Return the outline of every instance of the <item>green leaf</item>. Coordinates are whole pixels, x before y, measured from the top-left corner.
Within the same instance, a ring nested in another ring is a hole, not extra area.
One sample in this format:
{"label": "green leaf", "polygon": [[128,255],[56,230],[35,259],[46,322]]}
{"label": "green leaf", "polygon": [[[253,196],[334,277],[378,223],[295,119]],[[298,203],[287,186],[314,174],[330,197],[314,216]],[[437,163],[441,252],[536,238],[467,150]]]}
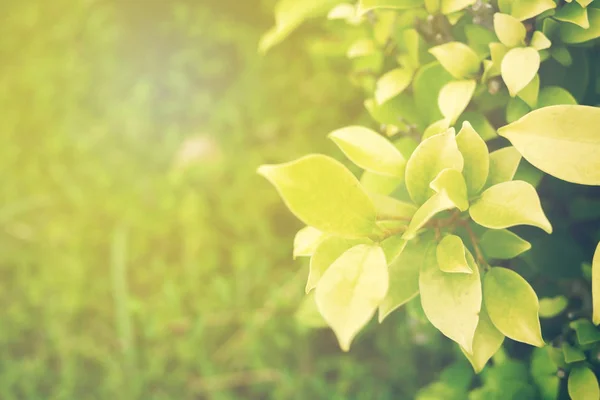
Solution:
{"label": "green leaf", "polygon": [[511,123],[521,118],[531,111],[530,107],[522,100],[518,97],[510,98],[506,111],[506,119],[507,123]]}
{"label": "green leaf", "polygon": [[573,3],[563,5],[555,14],[553,17],[557,20],[571,23],[576,25],[582,28],[587,29],[590,27],[587,10],[588,9],[584,8],[576,2],[571,2]]}
{"label": "green leaf", "polygon": [[360,19],[357,15],[355,6],[347,3],[343,3],[338,5],[331,9],[327,15],[327,20],[334,20],[339,19],[347,21],[349,23],[359,23]]}
{"label": "green leaf", "polygon": [[385,195],[388,195],[393,192],[400,185],[401,185],[404,179],[402,178],[376,174],[368,171],[366,171],[361,175],[360,184],[367,192]]}
{"label": "green leaf", "polygon": [[524,46],[527,32],[524,25],[518,20],[509,14],[495,13],[493,23],[495,32],[501,43],[510,48]]}
{"label": "green leaf", "polygon": [[310,260],[309,273],[305,290],[308,293],[317,286],[319,281],[325,272],[335,260],[350,248],[359,244],[365,244],[369,240],[353,239],[348,239],[335,236],[330,236],[322,240],[315,250],[315,251]]}
{"label": "green leaf", "polygon": [[555,86],[548,86],[543,88],[540,92],[538,100],[537,108],[548,107],[554,105],[576,105],[577,102],[573,96],[565,89],[561,87]]}
{"label": "green leaf", "polygon": [[441,10],[443,14],[447,15],[464,9],[467,7],[476,3],[476,0],[441,0]]}
{"label": "green leaf", "polygon": [[359,14],[363,14],[370,10],[375,9],[383,8],[388,9],[407,9],[419,7],[422,5],[422,1],[416,0],[360,0],[358,10],[359,8]]}
{"label": "green leaf", "polygon": [[468,354],[473,352],[473,340],[478,323],[482,300],[481,282],[478,268],[471,255],[467,251],[467,258],[473,274],[466,274],[446,273],[440,270],[436,258],[436,247],[431,247],[428,251],[420,272],[419,285],[421,300],[424,312],[431,323],[446,336],[453,340],[463,347]]}
{"label": "green leaf", "polygon": [[472,204],[469,210],[471,218],[478,224],[491,229],[501,229],[519,225],[529,225],[538,227],[544,230],[548,233],[552,233],[552,227],[545,215],[542,209],[538,195],[534,187],[529,183],[522,181],[511,181],[498,184],[491,187],[482,193],[481,197]]}
{"label": "green leaf", "polygon": [[538,316],[539,306],[537,295],[525,279],[515,272],[506,268],[494,267],[484,276],[483,291],[484,304],[495,327],[506,336],[514,340],[540,347],[545,346],[541,334],[541,329]]}
{"label": "green leaf", "polygon": [[450,168],[441,171],[435,179],[431,182],[430,186],[436,193],[445,192],[454,205],[462,211],[467,210],[469,206],[466,183],[462,174],[457,170]]}
{"label": "green leaf", "polygon": [[463,43],[459,42],[449,42],[444,44],[433,47],[428,50],[452,76],[457,79],[462,79],[474,77],[479,71],[481,62],[475,52],[469,47]]}
{"label": "green leaf", "polygon": [[568,304],[568,300],[563,296],[557,296],[552,298],[544,298],[540,299],[540,307],[539,314],[541,318],[552,318],[558,315],[563,312],[566,308]]}
{"label": "green leaf", "polygon": [[572,400],[588,400],[600,398],[600,388],[595,374],[587,367],[582,365],[573,368],[569,374],[568,383],[568,393]]}
{"label": "green leaf", "polygon": [[540,79],[538,74],[537,73],[532,81],[516,95],[525,102],[532,109],[536,107],[538,100],[539,91],[540,87]]}
{"label": "green leaf", "polygon": [[392,312],[418,295],[419,291],[419,273],[421,265],[423,264],[429,248],[436,244],[431,237],[424,237],[408,241],[403,251],[389,266],[389,289],[386,296],[381,303],[379,307],[379,322],[381,322]]}
{"label": "green leaf", "polygon": [[359,39],[352,44],[348,49],[346,54],[348,58],[353,58],[364,57],[372,54],[377,51],[377,47],[374,41],[368,39]]}
{"label": "green leaf", "polygon": [[489,46],[492,63],[492,68],[488,71],[487,76],[489,78],[500,75],[501,73],[501,67],[502,61],[510,49],[504,45],[500,43],[490,43]]}
{"label": "green leaf", "polygon": [[402,237],[407,240],[414,239],[417,235],[419,230],[432,218],[437,214],[443,211],[451,209],[456,207],[455,203],[450,199],[445,191],[441,191],[440,193],[436,193],[431,197],[417,210],[403,236]]}
{"label": "green leaf", "polygon": [[412,71],[402,68],[398,68],[388,72],[379,78],[376,85],[375,98],[377,102],[381,104],[396,96],[405,90],[410,85],[412,77]]}
{"label": "green leaf", "polygon": [[441,271],[448,273],[473,273],[473,272],[466,258],[466,250],[461,238],[455,235],[447,235],[441,240],[437,246],[436,253],[438,265]]}
{"label": "green leaf", "polygon": [[374,99],[367,99],[364,103],[365,107],[371,116],[379,123],[402,127],[408,124],[421,125],[420,117],[412,97],[406,93],[401,93],[401,94],[382,104],[378,104]]}
{"label": "green leaf", "polygon": [[277,165],[263,165],[257,171],[271,182],[276,188],[287,206],[296,217],[306,224],[327,233],[350,237],[361,237],[369,235],[375,227],[376,217],[376,210],[370,199],[352,173],[338,161],[323,155],[308,155],[291,162]]}
{"label": "green leaf", "polygon": [[513,0],[510,14],[514,17],[522,21],[528,19],[532,18],[548,10],[556,8],[556,3],[551,0]]}
{"label": "green leaf", "polygon": [[451,121],[445,118],[444,119],[437,121],[430,125],[425,129],[425,131],[422,136],[422,140],[424,140],[430,137],[444,132],[448,130],[450,126]]}
{"label": "green leaf", "polygon": [[587,42],[596,38],[600,37],[600,9],[588,7],[587,10],[589,23],[590,27],[586,29],[573,24],[560,24],[560,38],[565,43],[571,44]]}
{"label": "green leaf", "polygon": [[501,347],[505,337],[493,324],[486,310],[485,306],[482,305],[479,317],[479,322],[476,329],[473,341],[473,346],[471,354],[461,347],[461,350],[465,356],[469,361],[474,369],[475,373],[480,373],[483,369],[489,360]]}
{"label": "green leaf", "polygon": [[453,81],[446,84],[440,91],[438,99],[438,105],[444,117],[451,121],[451,125],[455,122],[465,109],[473,96],[476,86],[476,80],[463,80],[461,81]]}
{"label": "green leaf", "polygon": [[325,236],[321,231],[312,227],[308,226],[298,231],[294,238],[293,247],[293,258],[295,259],[301,256],[312,256],[319,243],[322,241]]}
{"label": "green leaf", "polygon": [[399,255],[403,252],[408,242],[402,238],[398,235],[392,235],[384,240],[380,243],[385,255],[388,265],[394,262]]}
{"label": "green leaf", "polygon": [[535,31],[532,36],[532,38],[530,44],[532,47],[539,51],[550,48],[551,46],[551,41],[545,36],[543,32],[539,31]]}
{"label": "green leaf", "polygon": [[[578,343],[584,346],[590,344],[595,343],[600,341],[600,332],[589,320],[585,319],[577,319],[579,320],[573,321],[569,324],[570,328],[574,329],[576,333]],[[565,301],[566,304],[566,298]]]}
{"label": "green leaf", "polygon": [[531,248],[531,244],[512,232],[505,230],[488,230],[481,236],[480,245],[486,257],[492,259],[511,259],[523,253]]}
{"label": "green leaf", "polygon": [[445,132],[431,137],[420,143],[411,156],[408,161],[406,167],[405,181],[408,192],[415,203],[422,204],[435,192],[429,187],[430,182],[443,170],[447,168],[451,168],[462,171],[464,162],[456,142],[455,133],[454,129],[450,129]]}
{"label": "green leaf", "polygon": [[592,264],[592,286],[593,308],[593,322],[596,326],[600,324],[600,243],[598,243],[593,257]]}
{"label": "green leaf", "polygon": [[438,99],[441,89],[447,83],[452,81],[452,76],[437,61],[424,66],[419,69],[414,78],[412,87],[416,105],[420,112],[425,118],[426,125],[428,125],[441,119],[442,115],[438,107],[434,106],[438,104]]}
{"label": "green leaf", "polygon": [[[592,3],[593,3],[594,0],[576,0],[577,3],[583,7],[586,7]],[[597,6],[596,8],[598,8]]]}
{"label": "green leaf", "polygon": [[485,187],[486,188],[505,182],[512,180],[516,172],[522,157],[515,147],[509,146],[490,153],[490,165],[488,178]]}
{"label": "green leaf", "polygon": [[468,122],[472,125],[473,129],[477,132],[484,141],[488,141],[497,137],[496,130],[490,123],[486,117],[480,112],[469,111],[465,111],[457,121],[457,124],[460,125],[464,124],[464,122]]}
{"label": "green leaf", "polygon": [[482,138],[473,128],[469,122],[464,122],[460,131],[456,137],[457,145],[464,159],[464,165],[462,173],[466,182],[469,195],[477,194],[483,187],[487,179],[489,171],[489,155],[487,146]]}
{"label": "green leaf", "polygon": [[412,217],[416,212],[417,208],[414,204],[401,201],[391,197],[373,193],[369,194],[373,202],[377,211],[377,216],[379,220],[392,219],[410,221]]}
{"label": "green leaf", "polygon": [[564,359],[567,364],[573,363],[586,360],[585,354],[579,349],[572,346],[565,342],[563,342],[561,347],[563,352]]}
{"label": "green leaf", "polygon": [[[540,400],[557,400],[560,381],[557,375],[557,368],[550,355],[550,351],[551,347],[546,347],[544,348],[536,348],[533,352],[530,369],[532,377],[538,388],[541,395]],[[560,356],[562,359],[562,354]]]}
{"label": "green leaf", "polygon": [[559,105],[536,110],[517,121],[511,124],[499,129],[498,133],[508,139],[529,162],[539,169],[560,179],[575,183],[587,185],[600,185],[600,137],[597,133],[597,128],[600,124],[600,108],[574,105]]}
{"label": "green leaf", "polygon": [[406,161],[398,149],[388,140],[379,134],[367,128],[359,126],[350,126],[335,131],[329,134],[329,138],[333,140],[350,160],[363,169],[379,174],[400,177],[404,176]]}
{"label": "green leaf", "polygon": [[379,246],[362,244],[353,247],[340,256],[327,270],[321,279],[316,289],[316,301],[319,311],[337,336],[342,351],[348,351],[352,341],[361,328],[369,321],[388,291],[388,270],[384,252]]}
{"label": "green leaf", "polygon": [[498,40],[495,33],[482,26],[477,24],[469,24],[465,26],[465,34],[469,47],[473,49],[478,55],[480,59],[485,58],[490,55],[489,44]]}
{"label": "green leaf", "polygon": [[540,64],[540,57],[538,51],[530,47],[525,48],[514,48],[508,51],[502,60],[501,67],[501,74],[512,98],[529,84],[534,78],[538,71]]}

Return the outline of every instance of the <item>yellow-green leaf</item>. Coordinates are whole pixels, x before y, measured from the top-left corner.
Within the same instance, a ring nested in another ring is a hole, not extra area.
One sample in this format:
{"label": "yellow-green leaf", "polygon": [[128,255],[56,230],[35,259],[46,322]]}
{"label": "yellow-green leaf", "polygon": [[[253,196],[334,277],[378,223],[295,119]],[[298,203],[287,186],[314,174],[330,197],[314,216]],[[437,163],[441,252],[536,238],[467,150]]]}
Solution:
{"label": "yellow-green leaf", "polygon": [[537,105],[540,86],[539,74],[536,74],[529,84],[523,88],[520,92],[516,95],[521,99],[531,108],[536,108]]}
{"label": "yellow-green leaf", "polygon": [[489,154],[487,146],[482,138],[473,128],[470,123],[465,121],[460,131],[456,137],[457,145],[464,159],[464,165],[462,173],[466,183],[469,195],[477,194],[483,187],[487,179],[489,171]]}
{"label": "yellow-green leaf", "polygon": [[419,7],[422,5],[422,1],[416,0],[360,0],[358,4],[359,4],[359,13],[363,14],[370,10],[382,8],[387,9],[407,9]]}
{"label": "yellow-green leaf", "polygon": [[556,3],[551,0],[509,0],[511,4],[511,10],[510,14],[521,21],[532,18],[548,10],[556,8]]}
{"label": "yellow-green leaf", "polygon": [[297,322],[301,325],[310,328],[323,328],[327,327],[327,323],[320,314],[316,305],[315,299],[314,292],[311,292],[303,298],[294,316]]}
{"label": "yellow-green leaf", "polygon": [[433,217],[440,212],[451,209],[456,207],[455,203],[449,198],[446,191],[442,191],[435,194],[431,197],[417,210],[403,236],[404,239],[409,240],[417,236],[419,230]]}
{"label": "yellow-green leaf", "polygon": [[569,374],[568,383],[568,393],[572,400],[593,400],[600,398],[600,388],[595,374],[587,367],[583,365],[580,365],[573,368]]}
{"label": "yellow-green leaf", "polygon": [[438,99],[438,104],[443,116],[453,124],[463,112],[471,100],[476,87],[476,80],[462,80],[460,81],[453,81],[446,84],[440,91]]}
{"label": "yellow-green leaf", "polygon": [[563,5],[555,14],[553,17],[557,20],[571,23],[576,25],[584,29],[588,29],[590,26],[588,18],[588,14],[587,9],[582,7],[581,5],[576,2],[571,2],[573,3]]}
{"label": "yellow-green leaf", "polygon": [[531,47],[525,48],[514,48],[508,51],[502,60],[501,67],[501,74],[512,98],[529,84],[534,78],[538,71],[540,64],[540,57],[538,51]]}
{"label": "yellow-green leaf", "polygon": [[595,325],[600,325],[600,243],[598,243],[597,247],[594,254],[592,264],[592,286],[593,308],[593,321]]}
{"label": "yellow-green leaf", "polygon": [[500,129],[498,133],[510,140],[514,147],[532,164],[539,169],[560,179],[575,183],[589,185],[600,185],[600,136],[597,131],[600,124],[600,108],[594,107],[574,105],[560,105],[547,107],[533,111],[517,121]]}
{"label": "yellow-green leaf", "polygon": [[363,169],[379,174],[400,177],[404,176],[406,161],[398,149],[388,140],[379,134],[367,128],[359,126],[350,126],[335,131],[329,134],[329,138],[333,140],[350,160]]}
{"label": "yellow-green leaf", "polygon": [[408,242],[402,238],[398,235],[392,235],[384,240],[380,243],[385,255],[388,265],[392,264],[396,259],[404,250]]}
{"label": "yellow-green leaf", "polygon": [[298,231],[294,238],[293,247],[293,257],[294,259],[301,256],[312,256],[312,255],[320,242],[326,235],[322,232],[317,229],[307,226]]}
{"label": "yellow-green leaf", "polygon": [[480,242],[480,246],[486,257],[492,259],[511,259],[523,253],[531,248],[531,244],[512,232],[507,230],[487,230],[481,237]]}
{"label": "yellow-green leaf", "polygon": [[376,44],[372,40],[368,39],[359,39],[352,44],[348,49],[346,54],[348,58],[352,58],[363,57],[375,53],[377,50]]}
{"label": "yellow-green leaf", "polygon": [[577,103],[576,99],[565,89],[561,87],[553,86],[545,86],[540,92],[538,100],[537,108],[549,107],[553,105],[576,105]]}
{"label": "yellow-green leaf", "polygon": [[515,272],[506,268],[494,267],[485,274],[483,286],[483,299],[490,318],[496,328],[504,335],[514,340],[540,347],[544,346],[538,314],[539,306],[537,295],[528,282]]}
{"label": "yellow-green leaf", "polygon": [[292,213],[307,225],[311,226],[324,232],[349,237],[361,237],[369,235],[375,227],[376,217],[376,210],[371,200],[352,173],[341,163],[329,157],[322,155],[308,155],[291,162],[277,165],[263,165],[257,171],[274,185]]}
{"label": "yellow-green leaf", "polygon": [[442,115],[438,107],[432,106],[437,104],[440,90],[444,85],[452,80],[452,76],[446,71],[442,65],[437,62],[433,62],[423,66],[419,70],[415,75],[412,86],[416,105],[419,111],[425,118],[426,125],[441,119]]}
{"label": "yellow-green leaf", "polygon": [[563,342],[561,346],[565,362],[568,364],[586,360],[586,357],[584,353],[581,349],[571,346],[568,342]]}
{"label": "yellow-green leaf", "polygon": [[468,353],[462,346],[461,350],[466,357],[470,362],[476,374],[477,373],[481,372],[489,360],[501,347],[505,337],[493,324],[491,321],[484,305],[482,304],[481,310],[479,316],[479,322],[476,329],[473,341],[472,354]]}
{"label": "yellow-green leaf", "polygon": [[489,188],[482,193],[479,199],[474,202],[469,209],[469,213],[474,222],[485,227],[493,229],[501,229],[519,225],[529,225],[538,227],[544,230],[548,233],[552,233],[552,227],[545,215],[542,209],[539,197],[534,187],[529,183],[522,181],[510,181],[495,185]]}
{"label": "yellow-green leaf", "polygon": [[321,279],[316,289],[316,301],[319,311],[337,336],[342,351],[348,351],[352,341],[361,328],[369,321],[388,291],[388,268],[383,250],[377,245],[358,245],[344,252],[327,270]]}
{"label": "yellow-green leaf", "polygon": [[563,296],[557,296],[550,298],[543,298],[539,300],[540,305],[539,314],[540,318],[550,318],[554,317],[558,315],[564,311],[568,305],[568,300]]}
{"label": "yellow-green leaf", "polygon": [[450,234],[444,237],[437,246],[436,253],[438,265],[441,271],[448,273],[473,273],[472,269],[467,261],[466,254],[466,250],[461,238],[458,236]]}
{"label": "yellow-green leaf", "polygon": [[589,28],[586,29],[576,25],[567,23],[560,25],[560,37],[564,43],[573,44],[586,42],[594,39],[600,37],[600,9],[589,7],[587,9],[589,24]]}
{"label": "yellow-green leaf", "polygon": [[467,188],[463,175],[456,169],[449,168],[441,171],[435,179],[431,182],[430,186],[436,193],[445,192],[449,198],[458,209],[462,211],[467,210],[469,205],[468,201]]}
{"label": "yellow-green leaf", "polygon": [[403,177],[396,177],[377,174],[367,171],[366,171],[361,175],[360,182],[361,186],[368,192],[377,194],[388,195],[394,191],[399,185],[401,185],[404,179]]}
{"label": "yellow-green leaf", "polygon": [[395,220],[404,220],[409,221],[416,212],[417,208],[414,204],[401,201],[391,197],[374,193],[369,194],[373,202],[377,211],[378,220],[394,219]]}
{"label": "yellow-green leaf", "polygon": [[485,188],[493,186],[497,184],[512,180],[516,172],[521,160],[521,155],[515,147],[509,146],[490,153],[490,165],[488,178],[486,182]]}
{"label": "yellow-green leaf", "polygon": [[435,192],[429,186],[430,182],[444,169],[451,168],[462,171],[464,162],[456,142],[455,133],[454,129],[450,129],[445,132],[428,138],[419,144],[409,159],[406,166],[405,183],[410,196],[415,203],[422,204]]}
{"label": "yellow-green leaf", "polygon": [[422,266],[419,279],[419,291],[424,312],[431,323],[445,335],[459,344],[470,354],[473,350],[473,339],[478,323],[482,300],[482,290],[478,267],[474,263],[471,256],[468,252],[466,257],[470,257],[472,274],[445,273],[439,269],[436,257],[436,249],[433,245],[428,251]]}
{"label": "yellow-green leaf", "polygon": [[470,78],[476,75],[479,71],[481,62],[475,52],[469,47],[463,43],[459,42],[450,42],[433,47],[429,51],[452,76],[457,79],[461,79]]}
{"label": "yellow-green leaf", "polygon": [[517,19],[510,15],[501,13],[496,13],[494,16],[494,30],[501,43],[510,48],[524,46],[527,33],[524,25]]}
{"label": "yellow-green leaf", "polygon": [[467,7],[476,3],[476,0],[441,0],[441,10],[443,14],[447,15],[464,9]]}
{"label": "yellow-green leaf", "polygon": [[404,68],[398,68],[388,72],[379,78],[376,85],[375,96],[376,101],[381,104],[401,93],[409,86],[412,78],[412,71]]}
{"label": "yellow-green leaf", "polygon": [[539,51],[542,50],[547,49],[551,47],[551,41],[540,31],[535,31],[532,36],[532,38],[530,44],[532,47]]}

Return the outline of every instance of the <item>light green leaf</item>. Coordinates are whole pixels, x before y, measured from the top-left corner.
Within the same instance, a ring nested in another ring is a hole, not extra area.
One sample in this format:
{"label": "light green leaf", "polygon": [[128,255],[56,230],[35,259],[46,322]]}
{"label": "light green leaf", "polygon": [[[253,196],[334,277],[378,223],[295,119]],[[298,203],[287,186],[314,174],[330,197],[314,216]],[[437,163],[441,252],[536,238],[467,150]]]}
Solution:
{"label": "light green leaf", "polygon": [[512,0],[511,3],[512,3],[511,10],[510,14],[514,17],[522,21],[528,19],[532,18],[548,10],[556,8],[556,3],[551,0]]}
{"label": "light green leaf", "polygon": [[373,202],[377,211],[377,215],[379,220],[389,219],[410,221],[412,217],[416,212],[417,208],[414,204],[401,201],[391,197],[373,193],[369,194]]}
{"label": "light green leaf", "polygon": [[515,272],[506,268],[494,267],[485,274],[483,286],[483,297],[486,309],[495,327],[506,336],[514,340],[540,347],[544,347],[538,315],[539,305],[537,295],[528,282]]}
{"label": "light green leaf", "polygon": [[473,273],[473,272],[466,259],[466,250],[461,238],[455,235],[447,235],[441,240],[437,246],[436,253],[438,265],[441,271],[448,273]]}
{"label": "light green leaf", "polygon": [[532,38],[530,44],[532,47],[539,51],[542,50],[547,49],[551,47],[551,41],[540,31],[535,31],[532,36]]}
{"label": "light green leaf", "polygon": [[524,25],[519,20],[508,14],[496,13],[494,16],[494,29],[497,36],[504,45],[510,48],[524,46],[527,32]]}
{"label": "light green leaf", "polygon": [[471,255],[467,251],[467,255],[473,274],[466,274],[446,273],[440,270],[436,258],[436,249],[434,245],[428,251],[422,266],[419,279],[419,285],[422,307],[430,322],[445,335],[463,347],[467,353],[473,353],[473,338],[479,321],[479,317],[482,301],[482,292],[479,271]]}
{"label": "light green leaf", "polygon": [[558,315],[563,312],[566,308],[568,304],[568,300],[563,296],[557,296],[552,298],[543,298],[539,300],[540,304],[539,314],[541,318],[552,318]]}
{"label": "light green leaf", "polygon": [[352,341],[358,332],[371,318],[388,291],[388,268],[383,250],[379,246],[371,245],[359,245],[350,249],[340,256],[327,270],[321,279],[316,289],[316,302],[319,310],[336,335],[343,351],[348,351]]}
{"label": "light green leaf", "polygon": [[359,244],[364,244],[368,242],[368,240],[355,239],[348,239],[335,236],[329,236],[322,240],[315,250],[315,251],[310,260],[309,273],[305,290],[308,293],[317,286],[319,281],[325,272],[334,261],[350,248]]}
{"label": "light green leaf", "polygon": [[435,192],[429,187],[430,182],[444,169],[451,168],[462,171],[464,162],[456,142],[455,133],[454,129],[450,129],[445,132],[431,137],[421,142],[409,159],[406,166],[405,182],[408,192],[415,203],[422,204]]}
{"label": "light green leaf", "polygon": [[322,232],[317,229],[307,226],[298,231],[294,238],[293,247],[293,257],[294,259],[301,256],[312,256],[316,248],[320,242],[325,236]]}
{"label": "light green leaf", "polygon": [[413,73],[409,70],[404,68],[398,68],[388,72],[379,78],[376,85],[375,96],[376,101],[381,104],[401,93],[410,85]]}
{"label": "light green leaf", "polygon": [[457,121],[457,125],[461,125],[465,122],[469,122],[473,129],[477,132],[484,141],[488,141],[497,137],[496,130],[491,124],[485,116],[480,112],[469,111],[465,111]]}
{"label": "light green leaf", "polygon": [[433,217],[440,212],[451,209],[456,207],[453,201],[447,195],[446,191],[444,191],[435,194],[426,201],[417,211],[413,217],[407,229],[402,237],[407,240],[415,238],[419,230]]}
{"label": "light green leaf", "polygon": [[[594,0],[577,0],[575,1],[583,7],[586,7],[591,4]],[[568,1],[569,3],[572,1]],[[596,8],[598,8],[597,6]]]}
{"label": "light green leaf", "polygon": [[468,45],[477,53],[480,59],[486,58],[490,55],[489,44],[497,41],[497,37],[493,32],[482,26],[477,24],[469,24],[464,27]]}
{"label": "light green leaf", "polygon": [[588,18],[588,13],[586,8],[584,8],[576,2],[571,2],[573,3],[563,5],[556,13],[553,17],[557,20],[571,23],[587,30],[590,26]]}
{"label": "light green leaf", "polygon": [[489,155],[487,146],[482,138],[473,128],[469,122],[464,122],[460,131],[456,137],[457,145],[464,159],[464,167],[462,173],[466,182],[469,195],[477,194],[483,187],[487,179],[489,171]]}
{"label": "light green leaf", "polygon": [[[569,324],[570,328],[575,330],[577,338],[578,343],[584,346],[590,344],[595,343],[600,341],[600,330],[596,327],[588,320],[583,318],[573,321]],[[567,300],[564,299],[566,304]]]}
{"label": "light green leaf", "polygon": [[565,89],[561,87],[555,86],[545,86],[540,92],[538,100],[537,108],[548,107],[554,105],[575,105],[578,103],[573,96]]}
{"label": "light green leaf", "polygon": [[600,9],[588,7],[587,10],[589,23],[590,27],[586,29],[573,24],[560,24],[560,37],[564,43],[573,44],[586,42],[594,39],[600,37]]}
{"label": "light green leaf", "polygon": [[573,368],[569,374],[568,383],[568,393],[572,400],[591,400],[600,398],[600,389],[595,373],[585,366],[581,365]]}
{"label": "light green leaf", "polygon": [[490,153],[490,164],[489,173],[485,188],[493,186],[497,184],[512,180],[516,172],[522,157],[515,147],[509,146]]}
{"label": "light green leaf", "polygon": [[379,306],[379,322],[382,322],[389,314],[415,297],[419,292],[419,272],[429,248],[435,245],[433,238],[429,237],[424,237],[408,241],[403,251],[389,266],[389,289],[386,296]]}
{"label": "light green leaf", "polygon": [[512,232],[505,230],[487,230],[481,237],[480,242],[480,246],[487,258],[494,259],[510,259],[515,257],[530,249],[531,248],[531,244]]}
{"label": "light green leaf", "polygon": [[363,14],[370,10],[375,9],[381,8],[392,9],[407,9],[419,7],[422,5],[422,1],[416,0],[359,0],[359,14]]}
{"label": "light green leaf", "polygon": [[432,106],[437,104],[438,99],[441,88],[448,82],[452,81],[452,76],[437,62],[433,62],[421,67],[416,74],[412,85],[415,102],[419,111],[425,118],[426,124],[430,124],[441,119],[442,115],[438,107]]}
{"label": "light green leaf", "polygon": [[467,7],[476,3],[476,0],[441,0],[441,9],[442,13],[446,15],[452,13],[465,9]]}
{"label": "light green leaf", "polygon": [[368,39],[359,39],[353,43],[348,49],[346,54],[348,58],[354,58],[367,56],[372,54],[376,52],[377,50],[376,44],[372,40]]}
{"label": "light green leaf", "polygon": [[476,87],[476,80],[463,80],[461,81],[455,81],[447,83],[441,90],[438,99],[438,104],[443,116],[454,124],[454,123],[462,113],[470,102]]}
{"label": "light green leaf", "polygon": [[394,262],[399,255],[403,252],[408,242],[402,238],[398,235],[392,235],[384,240],[380,243],[385,255],[388,265]]}
{"label": "light green leaf", "polygon": [[592,266],[592,286],[593,308],[593,322],[596,326],[600,324],[600,243],[598,243],[593,257]]}
{"label": "light green leaf", "polygon": [[522,181],[509,181],[492,186],[482,193],[481,197],[472,204],[469,211],[471,218],[478,224],[491,229],[501,229],[519,225],[530,225],[538,227],[544,230],[548,233],[552,233],[552,227],[545,215],[542,209],[538,195],[534,187],[529,183]]}
{"label": "light green leaf", "polygon": [[364,104],[370,115],[378,122],[382,124],[391,125],[401,127],[405,127],[409,124],[413,124],[418,126],[421,124],[420,117],[415,105],[414,99],[408,93],[401,93],[383,104],[379,104],[373,99],[369,99],[365,100]]}
{"label": "light green leaf", "polygon": [[476,329],[473,342],[472,354],[468,353],[462,346],[461,350],[473,367],[475,373],[480,373],[483,369],[488,361],[501,347],[505,337],[493,324],[489,317],[484,305],[482,304],[481,310],[479,316],[479,322]]}
{"label": "light green leaf", "polygon": [[533,80],[531,80],[529,84],[516,95],[521,99],[531,108],[536,108],[538,100],[539,91],[540,87],[540,81],[539,76],[540,75],[536,74]]}
{"label": "light green leaf", "polygon": [[447,131],[450,126],[450,122],[452,122],[448,119],[445,118],[443,119],[435,122],[428,126],[425,130],[422,136],[422,140],[424,140],[430,137],[444,132]]}
{"label": "light green leaf", "polygon": [[354,5],[347,3],[338,4],[338,5],[331,9],[327,15],[327,19],[332,20],[340,19],[345,20],[351,23],[356,21],[357,22],[360,20],[357,16],[356,9]]}
{"label": "light green leaf", "polygon": [[597,128],[600,124],[600,108],[595,107],[572,105],[560,105],[535,110],[519,120],[511,124],[499,129],[498,133],[508,139],[531,164],[543,171],[560,179],[575,183],[587,185],[600,185],[600,136],[597,132]]}
{"label": "light green leaf", "polygon": [[507,123],[511,123],[521,118],[531,111],[530,107],[522,100],[518,97],[510,98],[506,110],[506,119]]}
{"label": "light green leaf", "polygon": [[474,77],[479,71],[481,62],[475,52],[469,47],[463,43],[459,42],[449,42],[444,44],[433,47],[428,50],[452,76],[457,79],[462,79]]}
{"label": "light green leaf", "polygon": [[377,174],[367,171],[366,171],[361,175],[360,184],[367,192],[385,195],[389,195],[391,193],[402,183],[404,179],[399,177],[395,177]]}
{"label": "light green leaf", "polygon": [[565,342],[563,342],[561,347],[563,352],[564,359],[567,364],[573,363],[586,360],[585,354],[579,349],[572,346]]}
{"label": "light green leaf", "polygon": [[435,179],[431,182],[430,186],[436,193],[445,192],[449,198],[459,210],[464,211],[468,209],[469,205],[467,191],[467,187],[463,175],[457,170],[449,168],[441,171]]}
{"label": "light green leaf", "polygon": [[293,214],[306,224],[327,233],[350,237],[361,237],[369,235],[374,230],[376,219],[376,211],[372,202],[355,177],[343,164],[329,157],[322,155],[308,155],[291,162],[277,165],[263,165],[257,171],[271,182],[276,188],[287,206]]}
{"label": "light green leaf", "polygon": [[514,48],[508,51],[502,60],[501,67],[501,74],[504,81],[509,90],[511,97],[513,97],[529,84],[534,78],[538,71],[540,64],[540,57],[538,51],[530,47],[525,48]]}
{"label": "light green leaf", "polygon": [[491,59],[492,61],[492,65],[490,69],[486,75],[489,78],[500,75],[501,73],[501,67],[502,61],[510,49],[501,43],[490,43],[489,46]]}
{"label": "light green leaf", "polygon": [[398,149],[388,140],[379,134],[367,128],[359,126],[350,126],[335,131],[329,134],[329,138],[333,140],[350,160],[363,169],[379,174],[400,177],[404,176],[406,161]]}

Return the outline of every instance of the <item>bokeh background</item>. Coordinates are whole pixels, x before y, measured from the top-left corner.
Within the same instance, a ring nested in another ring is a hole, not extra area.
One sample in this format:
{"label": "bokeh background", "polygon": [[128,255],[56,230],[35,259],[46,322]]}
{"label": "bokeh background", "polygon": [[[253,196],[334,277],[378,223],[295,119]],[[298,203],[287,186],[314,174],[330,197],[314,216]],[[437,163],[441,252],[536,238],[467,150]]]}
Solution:
{"label": "bokeh background", "polygon": [[[286,161],[313,151],[337,154],[324,137],[330,130],[366,119],[361,94],[348,82],[345,47],[337,45],[320,24],[306,24],[288,40],[263,57],[256,52],[260,36],[273,25],[273,0],[4,0],[0,2],[0,298],[0,399],[411,399],[418,388],[439,377],[437,373],[455,357],[414,306],[389,318],[373,333],[372,326],[359,336],[350,353],[341,353],[332,333],[322,327],[310,299],[302,300],[307,261],[292,259],[292,237],[301,226],[285,209],[272,187],[255,173],[258,164]],[[457,366],[449,379],[457,380],[466,362]]]}

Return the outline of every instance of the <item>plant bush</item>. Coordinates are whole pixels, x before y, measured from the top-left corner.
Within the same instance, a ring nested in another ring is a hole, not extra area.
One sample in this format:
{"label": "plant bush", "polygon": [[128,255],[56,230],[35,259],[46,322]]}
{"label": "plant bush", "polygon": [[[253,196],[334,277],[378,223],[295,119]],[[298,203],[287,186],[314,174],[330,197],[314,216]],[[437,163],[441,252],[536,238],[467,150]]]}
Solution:
{"label": "plant bush", "polygon": [[506,0],[495,2],[444,0],[360,0],[356,4],[338,1],[281,0],[275,9],[276,24],[259,42],[263,53],[280,42],[309,17],[327,15],[326,33],[329,46],[341,48],[348,60],[350,82],[364,91],[364,107],[373,120],[365,126],[349,125],[327,135],[353,165],[346,165],[327,155],[311,154],[286,163],[262,165],[257,171],[274,185],[290,211],[306,225],[294,237],[294,257],[311,257],[303,311],[312,326],[330,326],[343,350],[348,352],[357,335],[376,313],[383,326],[391,313],[405,305],[409,319],[425,320],[453,342],[473,367],[467,370],[459,359],[415,395],[419,399],[558,399],[599,399],[598,375],[600,368],[600,269],[600,46],[600,1]]}

